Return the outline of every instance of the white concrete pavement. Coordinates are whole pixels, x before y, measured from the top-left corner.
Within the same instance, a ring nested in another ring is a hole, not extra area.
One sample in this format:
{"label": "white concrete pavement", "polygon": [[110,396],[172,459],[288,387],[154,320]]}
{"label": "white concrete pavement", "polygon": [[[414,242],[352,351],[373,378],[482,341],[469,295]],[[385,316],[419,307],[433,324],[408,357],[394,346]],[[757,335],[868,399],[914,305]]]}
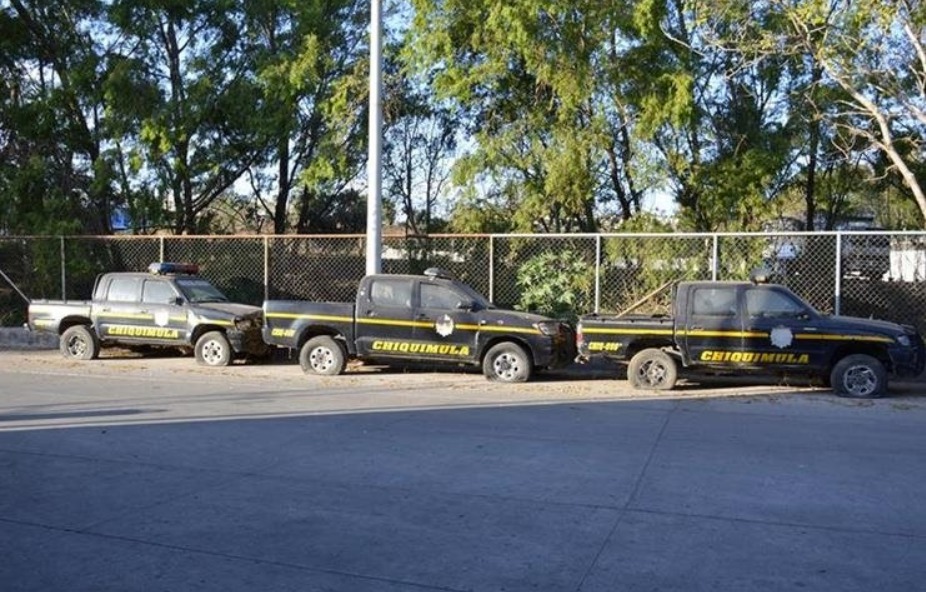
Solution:
{"label": "white concrete pavement", "polygon": [[203,370],[187,358],[106,359],[78,365],[50,353],[0,352],[0,584],[7,591],[104,590],[570,591],[659,590],[918,590],[926,579],[926,429],[926,396],[916,385],[895,391],[893,398],[858,403],[835,398],[826,391],[752,385],[693,386],[661,397],[629,391],[624,382],[571,374],[515,386],[491,384],[475,373],[361,372],[330,378],[305,377],[294,364]]}

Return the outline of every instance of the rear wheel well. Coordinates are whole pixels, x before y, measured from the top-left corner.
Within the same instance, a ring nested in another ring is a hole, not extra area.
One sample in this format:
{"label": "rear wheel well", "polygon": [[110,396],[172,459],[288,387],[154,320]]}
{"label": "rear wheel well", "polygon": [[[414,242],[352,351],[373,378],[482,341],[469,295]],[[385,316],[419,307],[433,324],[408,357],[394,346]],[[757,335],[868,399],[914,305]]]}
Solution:
{"label": "rear wheel well", "polygon": [[315,337],[322,336],[328,336],[340,341],[346,345],[346,341],[340,332],[331,327],[323,326],[310,326],[303,329],[298,338],[295,349],[301,349],[306,342]]}
{"label": "rear wheel well", "polygon": [[674,349],[674,344],[672,341],[661,339],[646,339],[635,341],[628,346],[625,352],[625,356],[628,360],[641,351],[652,348],[659,349],[671,348]]}
{"label": "rear wheel well", "polygon": [[80,325],[84,325],[91,329],[92,325],[91,320],[85,317],[66,317],[59,322],[58,333],[60,337],[67,329],[73,326]]}

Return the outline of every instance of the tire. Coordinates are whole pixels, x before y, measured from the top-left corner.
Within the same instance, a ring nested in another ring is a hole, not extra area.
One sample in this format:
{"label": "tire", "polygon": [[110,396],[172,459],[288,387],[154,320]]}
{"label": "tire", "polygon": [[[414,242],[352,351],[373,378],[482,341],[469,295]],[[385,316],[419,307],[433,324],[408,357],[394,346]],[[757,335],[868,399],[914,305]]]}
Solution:
{"label": "tire", "polygon": [[677,364],[671,356],[662,350],[654,348],[649,348],[641,351],[634,355],[629,363],[627,373],[628,380],[635,389],[670,390],[674,388],[677,382],[678,370]]}
{"label": "tire", "polygon": [[230,365],[232,361],[232,351],[231,346],[225,334],[220,331],[210,331],[199,337],[194,347],[195,358],[199,364],[217,367]]}
{"label": "tire", "polygon": [[530,356],[520,345],[510,342],[502,342],[489,349],[483,360],[483,374],[490,380],[511,383],[528,381],[531,377],[533,372],[533,364]]}
{"label": "tire", "polygon": [[835,394],[842,397],[853,398],[875,398],[883,396],[887,389],[887,373],[883,364],[874,357],[863,354],[854,354],[841,359],[833,368],[830,375],[830,381]]}
{"label": "tire", "polygon": [[66,358],[78,360],[91,360],[95,359],[99,356],[100,348],[100,343],[98,338],[94,332],[86,325],[75,325],[65,330],[60,338],[59,344],[59,348],[61,352]]}
{"label": "tire", "polygon": [[341,374],[346,366],[347,356],[343,345],[335,339],[329,336],[318,336],[309,340],[302,346],[299,356],[300,365],[304,373],[333,376]]}

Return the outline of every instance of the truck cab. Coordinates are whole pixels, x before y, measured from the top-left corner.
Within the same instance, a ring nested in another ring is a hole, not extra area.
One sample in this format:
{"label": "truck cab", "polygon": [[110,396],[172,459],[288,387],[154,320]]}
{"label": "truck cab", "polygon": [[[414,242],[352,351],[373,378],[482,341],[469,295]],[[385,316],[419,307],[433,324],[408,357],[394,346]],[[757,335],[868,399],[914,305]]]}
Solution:
{"label": "truck cab", "polygon": [[911,327],[883,321],[821,314],[785,286],[755,282],[681,282],[676,288],[672,316],[659,318],[632,316],[585,315],[580,321],[578,350],[581,356],[587,357],[598,352],[628,362],[628,379],[639,388],[673,389],[680,368],[734,374],[802,374],[820,377],[840,395],[856,397],[881,396],[886,390],[888,376],[907,377],[920,375],[926,363],[926,350],[921,336]]}
{"label": "truck cab", "polygon": [[491,379],[514,382],[528,380],[536,368],[558,367],[569,363],[574,356],[574,338],[568,325],[556,320],[524,312],[499,309],[470,287],[441,270],[432,267],[422,275],[375,274],[361,279],[354,303],[317,303],[301,301],[267,301],[264,305],[265,325],[264,336],[267,343],[299,350],[302,367],[307,373],[340,374],[350,358],[388,363],[403,362],[482,365],[485,375]]}
{"label": "truck cab", "polygon": [[60,335],[60,349],[66,357],[83,360],[96,358],[104,345],[191,347],[198,362],[206,365],[221,366],[230,364],[237,355],[265,355],[268,349],[261,339],[262,312],[259,307],[231,302],[206,279],[198,275],[198,266],[191,264],[161,262],[150,264],[147,272],[113,272],[100,275],[95,284],[92,300],[80,302],[40,300],[29,304],[29,326],[31,330],[55,332]]}

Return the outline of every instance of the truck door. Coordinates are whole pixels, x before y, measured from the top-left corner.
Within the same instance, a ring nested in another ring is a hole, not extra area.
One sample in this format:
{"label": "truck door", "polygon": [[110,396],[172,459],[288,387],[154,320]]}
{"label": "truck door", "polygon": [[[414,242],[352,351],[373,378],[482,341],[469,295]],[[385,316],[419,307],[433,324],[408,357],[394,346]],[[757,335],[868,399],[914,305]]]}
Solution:
{"label": "truck door", "polygon": [[416,322],[414,336],[423,358],[446,361],[455,360],[472,361],[477,356],[478,319],[473,309],[473,303],[470,297],[455,290],[448,285],[422,281],[419,285],[419,297],[415,318]]}
{"label": "truck door", "polygon": [[688,298],[684,341],[688,358],[692,363],[729,365],[735,352],[741,352],[743,347],[743,327],[736,285],[693,285]]}
{"label": "truck door", "polygon": [[92,316],[99,335],[104,339],[123,341],[133,341],[142,328],[149,324],[150,320],[149,315],[141,313],[139,304],[141,285],[141,277],[128,275],[124,276],[115,275],[103,280],[104,284],[98,294],[100,298],[94,301]]}
{"label": "truck door", "polygon": [[765,367],[797,367],[802,368],[827,366],[828,361],[826,354],[827,345],[826,336],[819,333],[817,325],[818,314],[791,292],[776,286],[751,286],[745,290],[746,347],[757,354],[759,364]]}
{"label": "truck door", "polygon": [[358,295],[356,314],[355,343],[359,354],[374,357],[386,357],[409,358],[415,355],[410,351],[414,332],[414,310],[412,301],[414,284],[413,278],[389,277],[373,277],[364,291]]}
{"label": "truck door", "polygon": [[174,288],[168,280],[152,278],[143,280],[141,304],[141,313],[151,315],[151,327],[149,339],[157,342],[174,343],[179,344],[187,342],[189,337],[189,326],[186,310],[181,303],[181,295]]}

